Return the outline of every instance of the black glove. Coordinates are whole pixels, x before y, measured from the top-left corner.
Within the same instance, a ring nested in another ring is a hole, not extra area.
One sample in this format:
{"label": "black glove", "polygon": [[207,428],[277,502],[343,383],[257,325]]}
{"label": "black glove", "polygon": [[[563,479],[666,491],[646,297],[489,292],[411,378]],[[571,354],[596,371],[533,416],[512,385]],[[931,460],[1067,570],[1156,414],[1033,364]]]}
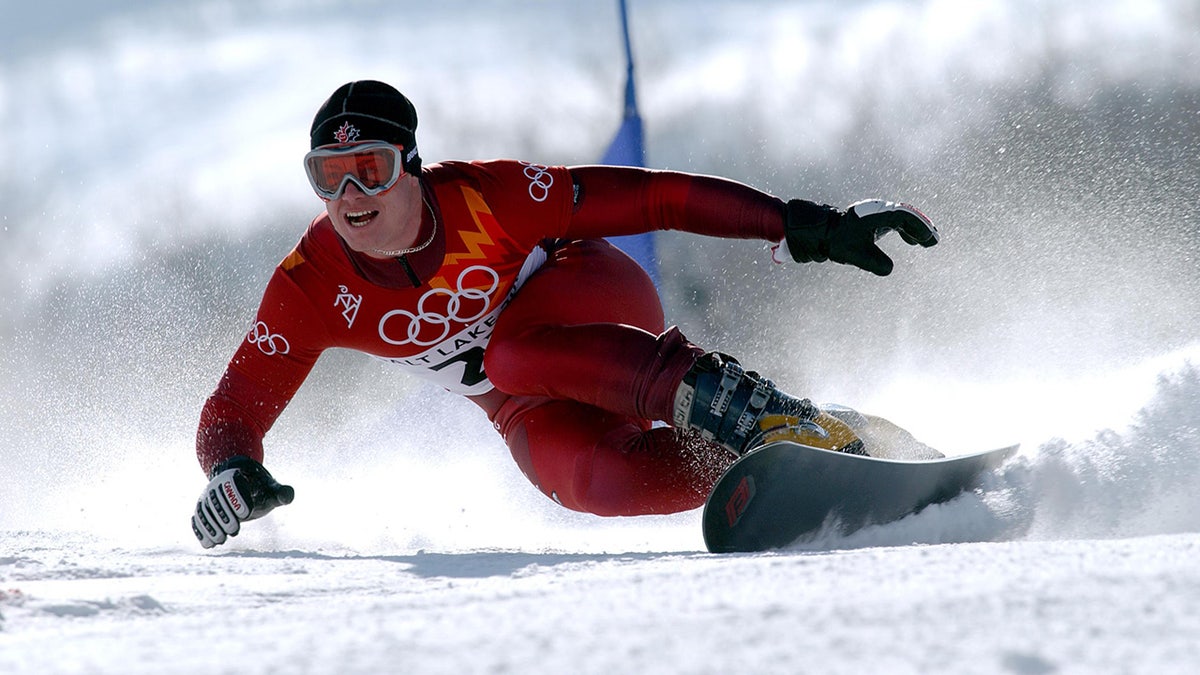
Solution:
{"label": "black glove", "polygon": [[881,276],[889,275],[893,268],[893,261],[874,243],[889,231],[896,230],[907,244],[930,247],[938,243],[938,232],[926,216],[910,205],[874,199],[861,201],[852,205],[844,212],[834,207],[796,199],[787,203],[785,227],[787,247],[796,262],[823,262],[827,260],[853,265]]}
{"label": "black glove", "polygon": [[240,523],[262,517],[278,506],[289,504],[294,500],[294,489],[276,481],[259,462],[244,456],[235,456],[216,465],[211,472],[211,480],[198,501],[192,520],[192,529],[200,544],[206,549],[224,543],[228,536],[235,536],[240,532]]}

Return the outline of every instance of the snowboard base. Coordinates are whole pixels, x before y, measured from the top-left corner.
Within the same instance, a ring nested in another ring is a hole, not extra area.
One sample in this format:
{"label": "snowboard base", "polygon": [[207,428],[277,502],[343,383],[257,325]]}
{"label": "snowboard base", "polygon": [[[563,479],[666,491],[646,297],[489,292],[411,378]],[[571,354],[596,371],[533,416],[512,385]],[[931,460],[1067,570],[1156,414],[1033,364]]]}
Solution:
{"label": "snowboard base", "polygon": [[868,525],[890,523],[932,504],[946,501],[975,485],[982,473],[995,468],[1018,450],[1014,446],[963,456],[914,461],[852,455],[814,448],[788,441],[776,441],[755,449],[736,461],[717,482],[706,503],[702,519],[705,544],[709,552],[754,552],[784,547],[816,533],[826,522],[835,523],[838,532],[845,536]]}

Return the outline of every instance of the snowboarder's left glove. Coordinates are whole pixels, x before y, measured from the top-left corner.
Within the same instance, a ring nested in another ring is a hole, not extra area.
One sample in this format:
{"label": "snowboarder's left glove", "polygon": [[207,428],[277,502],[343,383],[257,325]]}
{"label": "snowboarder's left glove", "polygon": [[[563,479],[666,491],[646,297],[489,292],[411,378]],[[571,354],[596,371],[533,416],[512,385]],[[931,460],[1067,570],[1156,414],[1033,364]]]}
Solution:
{"label": "snowboarder's left glove", "polygon": [[193,532],[204,548],[211,548],[225,542],[228,536],[235,536],[240,532],[240,523],[264,516],[277,506],[290,504],[294,497],[294,489],[290,486],[282,485],[258,462],[246,456],[236,456],[218,464],[213,468],[210,482],[199,499],[191,520]]}
{"label": "snowboarder's left glove", "polygon": [[911,205],[875,199],[861,201],[852,205],[844,212],[837,208],[808,201],[795,199],[787,203],[785,227],[787,248],[796,262],[823,262],[827,260],[853,265],[881,276],[891,274],[894,262],[874,243],[888,232],[895,229],[907,244],[930,247],[938,243],[938,232],[929,219]]}

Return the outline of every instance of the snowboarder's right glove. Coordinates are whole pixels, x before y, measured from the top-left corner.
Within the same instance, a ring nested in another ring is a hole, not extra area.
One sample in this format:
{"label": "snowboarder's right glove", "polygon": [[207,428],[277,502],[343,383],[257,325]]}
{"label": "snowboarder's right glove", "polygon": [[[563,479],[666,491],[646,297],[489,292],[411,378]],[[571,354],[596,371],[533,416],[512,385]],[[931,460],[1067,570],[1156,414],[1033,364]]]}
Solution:
{"label": "snowboarder's right glove", "polygon": [[874,199],[861,201],[852,205],[844,212],[834,207],[796,199],[787,203],[785,227],[787,248],[796,262],[823,262],[827,260],[853,265],[881,276],[889,275],[893,268],[893,261],[874,243],[889,231],[896,230],[907,244],[930,247],[938,243],[938,232],[926,216],[910,205]]}
{"label": "snowboarder's right glove", "polygon": [[242,522],[262,517],[278,506],[290,504],[294,497],[294,489],[290,486],[282,485],[257,461],[245,456],[235,456],[216,465],[211,472],[211,480],[198,501],[192,520],[192,529],[200,544],[206,549],[224,543],[228,536],[237,536]]}

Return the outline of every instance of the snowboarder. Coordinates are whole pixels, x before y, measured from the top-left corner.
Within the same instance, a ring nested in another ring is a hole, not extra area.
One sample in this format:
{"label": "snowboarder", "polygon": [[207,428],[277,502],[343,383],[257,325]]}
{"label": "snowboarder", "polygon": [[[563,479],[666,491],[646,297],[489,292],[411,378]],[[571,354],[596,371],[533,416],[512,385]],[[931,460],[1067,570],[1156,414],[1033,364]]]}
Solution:
{"label": "snowboarder", "polygon": [[[202,410],[196,442],[198,459],[209,480],[192,517],[193,532],[205,549],[222,543],[248,521],[292,501],[293,489],[277,482],[263,466],[263,438],[326,348],[345,347],[378,356],[477,403],[499,431],[521,470],[537,488],[566,508],[603,515],[663,514],[698,508],[725,466],[772,432],[812,428],[821,411],[808,400],[788,395],[732,358],[694,345],[675,327],[666,328],[660,298],[645,271],[602,237],[668,230],[779,243],[775,253],[802,262],[838,261],[886,276],[894,264],[874,243],[892,229],[911,245],[933,246],[939,234],[927,218],[910,205],[878,200],[861,201],[844,210],[796,198],[787,202],[735,181],[709,176],[611,166],[547,166],[521,161],[445,162],[424,167],[416,145],[417,110],[399,91],[379,81],[357,81],[339,87],[315,114],[304,168],[325,208],[273,273],[251,327]],[[843,449],[855,450],[852,434]]]}

